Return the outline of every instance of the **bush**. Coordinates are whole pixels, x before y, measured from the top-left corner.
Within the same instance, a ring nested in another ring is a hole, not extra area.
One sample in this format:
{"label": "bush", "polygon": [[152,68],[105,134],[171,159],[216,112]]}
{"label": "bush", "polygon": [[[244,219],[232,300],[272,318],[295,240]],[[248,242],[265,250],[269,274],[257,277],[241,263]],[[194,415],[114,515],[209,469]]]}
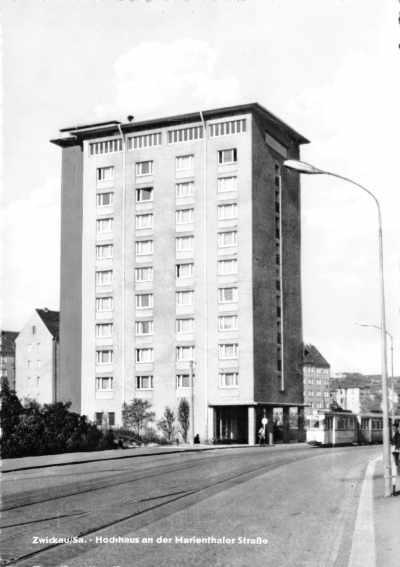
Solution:
{"label": "bush", "polygon": [[1,399],[2,403],[0,414],[3,431],[1,442],[2,459],[9,458],[55,454],[70,452],[102,450],[115,448],[115,440],[113,431],[102,432],[84,416],[70,411],[71,402],[64,403],[58,402],[41,406],[35,401],[27,400],[23,406],[14,391],[10,390],[7,379],[2,381]]}

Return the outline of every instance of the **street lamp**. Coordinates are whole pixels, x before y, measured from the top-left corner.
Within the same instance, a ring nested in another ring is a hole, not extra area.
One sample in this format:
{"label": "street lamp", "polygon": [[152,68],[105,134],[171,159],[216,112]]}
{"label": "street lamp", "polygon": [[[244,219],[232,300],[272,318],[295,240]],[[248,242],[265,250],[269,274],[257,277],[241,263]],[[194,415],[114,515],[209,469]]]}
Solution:
{"label": "street lamp", "polygon": [[190,393],[190,414],[189,412],[190,418],[190,440],[189,442],[192,446],[194,443],[194,436],[195,438],[194,429],[194,376],[193,369],[194,361],[190,359],[189,364],[189,371]]}
{"label": "street lamp", "polygon": [[[391,341],[391,383],[393,394],[391,395],[394,395],[394,367],[393,346],[393,337],[386,329],[386,334],[390,337]],[[377,329],[382,330],[379,326],[371,324],[356,322],[355,324],[360,326],[367,327],[373,327]],[[394,400],[392,400],[392,417],[394,423],[395,414],[394,405]]]}
{"label": "street lamp", "polygon": [[379,201],[371,192],[361,185],[348,178],[326,171],[317,168],[309,164],[296,160],[287,160],[282,164],[289,169],[299,173],[312,174],[323,174],[332,176],[346,181],[359,187],[369,194],[374,200],[377,206],[378,212],[379,236],[379,256],[380,280],[381,335],[382,375],[382,398],[383,420],[383,455],[384,477],[384,496],[388,498],[391,494],[391,470],[390,449],[389,426],[388,389],[387,354],[385,305],[384,286],[383,255],[382,228],[382,221]]}

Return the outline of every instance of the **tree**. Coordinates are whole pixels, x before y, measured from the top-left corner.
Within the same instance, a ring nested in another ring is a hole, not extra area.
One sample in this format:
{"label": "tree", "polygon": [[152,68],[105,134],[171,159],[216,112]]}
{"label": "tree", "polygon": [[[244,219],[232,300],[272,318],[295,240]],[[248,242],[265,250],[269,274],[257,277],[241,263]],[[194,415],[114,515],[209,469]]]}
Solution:
{"label": "tree", "polygon": [[190,425],[190,408],[188,400],[185,398],[181,398],[178,408],[178,415],[179,429],[185,442],[187,442],[187,437]]}
{"label": "tree", "polygon": [[[5,377],[1,377],[1,392],[0,396],[1,400],[1,408],[0,413],[2,432],[3,440],[7,440],[12,435],[13,431],[20,421],[20,417],[24,414],[24,409],[14,390],[10,390],[8,379]],[[7,458],[4,455],[3,458]]]}
{"label": "tree", "polygon": [[147,400],[135,399],[129,404],[124,403],[122,411],[122,419],[124,427],[133,427],[135,433],[139,436],[142,430],[146,428],[149,423],[154,422],[156,413],[149,410],[153,405]]}
{"label": "tree", "polygon": [[171,410],[170,407],[166,406],[163,417],[157,422],[157,426],[162,432],[169,442],[176,436],[177,430],[175,423],[175,416],[174,411]]}

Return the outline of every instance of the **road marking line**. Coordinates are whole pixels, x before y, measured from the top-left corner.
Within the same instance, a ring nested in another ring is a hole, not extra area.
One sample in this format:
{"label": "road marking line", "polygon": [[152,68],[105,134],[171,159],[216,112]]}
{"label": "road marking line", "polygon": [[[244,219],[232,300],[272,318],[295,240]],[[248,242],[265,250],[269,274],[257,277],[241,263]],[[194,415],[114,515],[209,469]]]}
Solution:
{"label": "road marking line", "polygon": [[369,462],[366,472],[361,492],[354,533],[349,564],[348,567],[376,567],[375,537],[373,519],[373,478],[376,462],[383,458],[380,456]]}

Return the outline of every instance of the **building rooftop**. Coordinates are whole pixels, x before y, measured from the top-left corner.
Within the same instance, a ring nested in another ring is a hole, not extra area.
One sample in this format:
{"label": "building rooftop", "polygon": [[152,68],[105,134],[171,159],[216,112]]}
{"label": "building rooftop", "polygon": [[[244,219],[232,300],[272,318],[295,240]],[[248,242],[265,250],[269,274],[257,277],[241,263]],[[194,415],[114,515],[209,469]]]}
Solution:
{"label": "building rooftop", "polygon": [[42,309],[36,309],[37,312],[54,338],[58,340],[59,334],[59,327],[60,315],[59,311],[51,311],[46,308]]}
{"label": "building rooftop", "polygon": [[15,356],[15,347],[14,343],[19,333],[10,331],[5,331],[1,330],[1,343],[0,347],[2,355]]}
{"label": "building rooftop", "polygon": [[330,365],[313,344],[304,344],[304,355],[303,359],[304,365],[319,366],[330,367]]}
{"label": "building rooftop", "polygon": [[[63,147],[82,145],[83,140],[111,136],[120,135],[120,129],[125,134],[137,131],[146,130],[153,128],[168,127],[172,127],[190,122],[199,122],[201,118],[200,110],[198,112],[173,116],[138,122],[133,121],[123,124],[117,121],[112,121],[89,125],[66,128],[61,129],[60,132],[68,132],[70,137],[50,140],[53,144]],[[283,131],[292,138],[298,144],[305,144],[310,142],[304,137],[257,102],[248,104],[203,111],[202,112],[203,117],[208,120],[233,116],[250,112],[259,113],[270,120],[271,125]]]}
{"label": "building rooftop", "polygon": [[352,389],[356,388],[365,389],[369,389],[370,385],[361,378],[350,378],[352,377],[341,380],[336,380],[338,379],[331,380],[331,389]]}

